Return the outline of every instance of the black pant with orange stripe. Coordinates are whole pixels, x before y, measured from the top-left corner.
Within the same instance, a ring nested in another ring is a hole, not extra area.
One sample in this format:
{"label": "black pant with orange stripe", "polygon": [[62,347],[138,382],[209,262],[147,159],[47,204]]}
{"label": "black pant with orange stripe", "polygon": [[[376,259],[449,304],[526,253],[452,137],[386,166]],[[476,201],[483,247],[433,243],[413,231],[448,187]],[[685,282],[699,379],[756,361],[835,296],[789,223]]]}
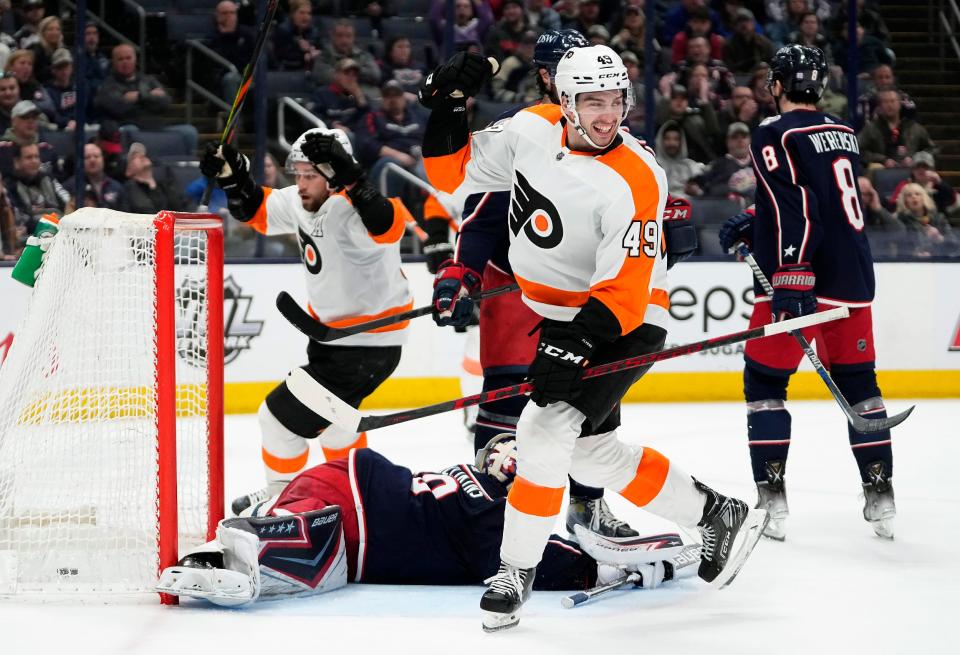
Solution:
{"label": "black pant with orange stripe", "polygon": [[[345,346],[323,345],[310,340],[307,349],[309,363],[302,368],[323,386],[353,407],[357,407],[391,375],[398,365],[401,357],[401,346]],[[281,382],[266,398],[267,407],[282,425],[295,434],[307,438],[316,438],[319,432],[330,425],[330,421],[315,413],[294,397],[285,382]]]}
{"label": "black pant with orange stripe", "polygon": [[[581,429],[581,437],[613,431],[620,425],[620,402],[631,386],[639,380],[650,368],[651,364],[585,380],[583,391],[579,397],[567,402],[587,417]],[[611,342],[602,343],[597,349],[589,365],[595,366],[657,351],[663,348],[667,334],[666,330],[658,326],[643,324],[633,331]]]}

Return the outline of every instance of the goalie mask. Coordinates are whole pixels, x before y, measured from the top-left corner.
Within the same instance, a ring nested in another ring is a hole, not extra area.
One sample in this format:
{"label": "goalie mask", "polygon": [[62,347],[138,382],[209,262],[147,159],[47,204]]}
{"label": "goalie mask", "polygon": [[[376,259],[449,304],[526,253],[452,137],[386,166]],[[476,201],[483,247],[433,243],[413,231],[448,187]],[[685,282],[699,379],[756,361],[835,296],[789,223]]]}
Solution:
{"label": "goalie mask", "polygon": [[476,455],[475,465],[478,470],[495,478],[509,488],[512,484],[517,472],[517,457],[516,438],[513,433],[500,433],[492,438]]}
{"label": "goalie mask", "polygon": [[[288,174],[295,174],[295,163],[312,163],[303,152],[302,148],[308,136],[314,134],[333,135],[351,157],[353,156],[352,146],[349,139],[343,130],[318,127],[306,131],[294,142],[285,162],[285,169]],[[313,167],[329,181],[334,177],[334,172],[330,164],[320,164]]]}
{"label": "goalie mask", "polygon": [[604,148],[593,141],[582,126],[576,106],[577,96],[583,93],[617,90],[621,92],[623,100],[620,120],[625,119],[633,104],[633,92],[627,70],[618,54],[608,46],[598,45],[568,50],[558,64],[554,83],[561,103],[572,116],[574,129],[593,147],[599,149]]}

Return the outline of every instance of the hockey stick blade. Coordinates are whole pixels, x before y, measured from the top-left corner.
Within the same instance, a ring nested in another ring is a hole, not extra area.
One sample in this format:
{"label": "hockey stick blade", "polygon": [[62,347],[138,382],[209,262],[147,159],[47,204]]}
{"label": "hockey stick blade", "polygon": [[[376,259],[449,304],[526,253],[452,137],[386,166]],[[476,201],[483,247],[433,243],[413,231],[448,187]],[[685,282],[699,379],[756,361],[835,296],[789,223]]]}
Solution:
{"label": "hockey stick blade", "polygon": [[[810,344],[800,331],[789,332],[797,341],[816,371],[847,418],[854,430],[861,434],[869,434],[881,432],[895,427],[907,419],[915,408],[915,405],[892,417],[871,419],[865,418],[856,412],[849,404]],[[738,255],[748,264],[757,280],[768,297],[773,298],[773,287],[760,268],[748,247],[741,241],[733,246]]]}
{"label": "hockey stick blade", "polygon": [[[384,415],[363,415],[330,392],[303,370],[297,367],[287,376],[287,386],[297,399],[313,411],[342,428],[356,432],[372,430],[487,402],[529,393],[533,387],[527,382],[435,404]],[[634,368],[731,344],[799,329],[847,317],[850,311],[844,306],[827,311],[762,326],[605,364],[586,369],[583,378],[589,378]]]}
{"label": "hockey stick blade", "polygon": [[[285,291],[280,291],[275,303],[282,316],[296,328],[312,340],[323,343],[329,342],[430,314],[434,311],[432,305],[418,308],[366,322],[339,328],[329,326],[317,320],[306,311]],[[518,290],[519,286],[514,284],[497,287],[469,297],[478,302],[488,298]]]}

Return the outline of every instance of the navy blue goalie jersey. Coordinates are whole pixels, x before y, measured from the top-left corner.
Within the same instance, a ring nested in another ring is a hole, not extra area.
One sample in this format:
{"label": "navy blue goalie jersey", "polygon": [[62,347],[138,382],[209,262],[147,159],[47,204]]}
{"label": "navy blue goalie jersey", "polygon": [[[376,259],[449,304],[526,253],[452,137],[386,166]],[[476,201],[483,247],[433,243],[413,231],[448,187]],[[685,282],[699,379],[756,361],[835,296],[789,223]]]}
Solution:
{"label": "navy blue goalie jersey", "polygon": [[[467,464],[454,465],[438,472],[413,473],[410,469],[395,464],[371,449],[359,449],[353,455],[352,484],[356,485],[364,518],[363,553],[358,565],[363,583],[404,584],[476,584],[495,574],[499,565],[499,551],[503,530],[504,507],[507,490],[502,483]],[[535,588],[560,590],[581,589],[591,586],[596,581],[596,562],[577,548],[576,544],[551,535],[535,579]]]}
{"label": "navy blue goalie jersey", "polygon": [[[816,111],[797,110],[764,120],[753,134],[751,148],[758,181],[754,227],[754,256],[768,279],[780,265],[804,262],[811,265],[816,277],[815,292],[820,302],[853,306],[867,305],[874,298],[875,284],[872,256],[864,230],[864,214],[857,180],[859,173],[859,146],[854,130],[835,117]],[[759,298],[764,295],[758,284],[755,290]]]}

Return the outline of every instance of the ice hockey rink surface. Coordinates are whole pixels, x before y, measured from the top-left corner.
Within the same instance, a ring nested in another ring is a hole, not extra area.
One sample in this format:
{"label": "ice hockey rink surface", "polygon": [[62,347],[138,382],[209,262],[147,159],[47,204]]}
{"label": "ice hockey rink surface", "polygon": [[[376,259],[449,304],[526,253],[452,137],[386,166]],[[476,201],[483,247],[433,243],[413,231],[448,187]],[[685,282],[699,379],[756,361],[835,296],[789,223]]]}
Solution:
{"label": "ice hockey rink surface", "polygon": [[[408,587],[355,585],[309,599],[265,602],[243,610],[228,610],[186,600],[178,607],[162,607],[156,598],[71,601],[0,600],[0,655],[135,655],[183,653],[214,655],[293,653],[568,653],[580,655],[615,655],[619,653],[871,653],[960,653],[952,623],[960,617],[960,475],[960,400],[919,400],[914,415],[894,431],[894,480],[898,510],[895,541],[878,539],[862,518],[858,478],[842,414],[831,402],[791,402],[794,435],[787,474],[790,516],[786,543],[762,540],[732,587],[714,592],[691,573],[656,590],[619,591],[570,611],[560,608],[561,593],[536,592],[525,606],[519,627],[496,635],[481,632],[478,603],[483,587]],[[680,466],[716,488],[754,502],[742,403],[635,404],[624,406],[622,439],[658,448]],[[458,414],[446,414],[369,433],[370,446],[414,470],[430,470],[473,459]],[[226,494],[228,499],[262,486],[256,416],[226,417]],[[608,493],[613,510],[643,533],[675,529]],[[887,406],[894,414],[912,403],[893,399]]]}

